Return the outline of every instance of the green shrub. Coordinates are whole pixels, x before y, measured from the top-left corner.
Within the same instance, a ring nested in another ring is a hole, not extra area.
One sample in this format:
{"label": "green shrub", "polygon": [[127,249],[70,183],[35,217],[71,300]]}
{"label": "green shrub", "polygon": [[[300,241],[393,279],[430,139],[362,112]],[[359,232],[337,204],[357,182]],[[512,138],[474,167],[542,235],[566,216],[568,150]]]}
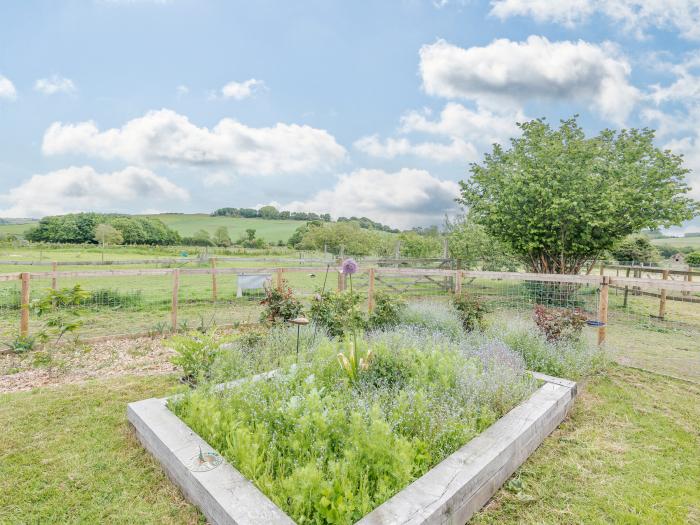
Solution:
{"label": "green shrub", "polygon": [[469,332],[478,329],[483,329],[484,325],[484,316],[488,311],[482,300],[478,297],[465,293],[454,296],[453,304],[461,320],[463,328]]}
{"label": "green shrub", "polygon": [[310,317],[316,324],[322,327],[333,337],[341,337],[353,330],[364,330],[367,325],[367,319],[365,315],[358,307],[362,300],[360,294],[348,291],[326,291],[315,295],[311,302]]}
{"label": "green shrub", "polygon": [[169,339],[168,344],[177,354],[171,358],[172,363],[182,369],[182,381],[192,385],[208,380],[211,376],[212,366],[220,350],[221,342],[215,334],[209,335],[196,332],[186,335],[175,335]]}
{"label": "green shrub", "polygon": [[259,303],[265,307],[260,315],[261,322],[272,323],[287,322],[301,315],[302,311],[302,306],[299,300],[295,297],[291,288],[286,281],[282,281],[282,287],[265,286],[265,298]]}
{"label": "green shrub", "polygon": [[697,251],[690,253],[685,257],[685,261],[688,265],[693,266],[700,266],[700,251]]}
{"label": "green shrub", "polygon": [[374,308],[368,317],[367,326],[370,329],[384,329],[396,326],[400,323],[402,311],[406,308],[406,303],[400,297],[392,295],[382,291],[374,293]]}

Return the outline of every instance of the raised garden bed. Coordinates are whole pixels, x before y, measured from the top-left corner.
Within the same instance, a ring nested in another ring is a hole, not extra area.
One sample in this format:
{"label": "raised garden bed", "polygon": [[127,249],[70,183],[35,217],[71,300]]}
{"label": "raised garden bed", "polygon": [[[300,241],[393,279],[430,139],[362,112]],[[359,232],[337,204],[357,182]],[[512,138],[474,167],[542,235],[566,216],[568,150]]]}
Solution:
{"label": "raised garden bed", "polygon": [[[362,518],[358,523],[379,524],[465,523],[499,488],[566,416],[574,401],[577,386],[574,382],[533,373],[543,384],[530,396],[433,468]],[[169,398],[153,398],[129,404],[127,414],[139,440],[160,463],[169,477],[213,524],[271,524],[294,523],[291,518],[230,464],[167,407]],[[271,377],[270,373],[221,385],[220,389],[235,388],[243,381],[262,380]]]}

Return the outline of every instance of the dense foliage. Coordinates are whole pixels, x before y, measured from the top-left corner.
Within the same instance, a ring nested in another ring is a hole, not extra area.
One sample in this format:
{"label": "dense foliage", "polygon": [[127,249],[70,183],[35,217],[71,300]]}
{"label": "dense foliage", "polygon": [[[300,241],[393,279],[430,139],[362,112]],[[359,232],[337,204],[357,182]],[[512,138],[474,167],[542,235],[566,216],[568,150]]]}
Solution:
{"label": "dense foliage", "polygon": [[693,266],[700,266],[700,251],[697,251],[690,253],[685,257],[685,261],[688,265]]}
{"label": "dense foliage", "polygon": [[266,285],[264,289],[265,296],[260,303],[263,307],[260,317],[262,323],[276,323],[289,321],[301,315],[303,307],[300,301],[295,297],[291,288],[284,279],[280,287],[276,286]]}
{"label": "dense foliage", "polygon": [[525,372],[522,360],[498,341],[484,339],[473,345],[460,345],[446,337],[422,331],[399,329],[362,341],[361,346],[373,349],[369,366],[361,368],[356,381],[350,381],[335,357],[348,351],[345,344],[325,340],[315,349],[311,361],[292,367],[268,381],[249,382],[219,395],[203,388],[172,404],[174,412],[234,465],[298,523],[353,523],[393,495],[490,425],[532,391],[536,384]]}
{"label": "dense foliage", "polygon": [[559,129],[553,129],[542,119],[519,124],[523,136],[512,140],[509,150],[497,144],[480,164],[472,164],[470,181],[460,183],[462,191],[460,202],[467,206],[474,218],[489,234],[503,242],[534,271],[545,273],[578,273],[586,262],[599,258],[623,238],[638,231],[677,224],[694,217],[700,209],[700,204],[686,196],[689,188],[685,181],[686,170],[682,157],[654,147],[654,131],[633,129],[620,131],[604,130],[598,136],[587,138],[576,119],[563,120]]}
{"label": "dense foliage", "polygon": [[504,244],[488,234],[483,226],[475,222],[469,214],[450,220],[446,220],[445,229],[447,234],[449,255],[453,259],[457,260],[459,267],[463,269],[479,269],[487,271],[517,271],[519,264],[518,259]]}
{"label": "dense foliage", "polygon": [[317,226],[312,223],[307,227],[300,242],[294,246],[301,249],[316,250],[322,251],[326,250],[333,253],[340,253],[342,247],[346,253],[357,255],[368,255],[376,252],[384,234],[375,231],[362,228],[355,222],[339,222],[335,223],[325,223]]}
{"label": "dense foliage", "polygon": [[654,263],[659,260],[659,250],[652,244],[647,236],[643,235],[633,235],[625,238],[615,244],[610,251],[610,254],[617,263],[625,264]]}
{"label": "dense foliage", "polygon": [[171,229],[158,219],[138,216],[108,215],[88,212],[55,216],[48,216],[41,219],[37,225],[28,230],[25,236],[27,240],[39,242],[68,243],[97,243],[96,236],[97,225],[104,224],[109,225],[121,234],[123,243],[128,244],[171,245],[180,243],[180,236],[176,231]]}
{"label": "dense foliage", "polygon": [[211,213],[212,216],[242,217],[245,218],[261,218],[271,220],[304,220],[308,221],[317,220],[328,222],[332,219],[329,214],[320,214],[309,212],[299,212],[281,211],[273,206],[264,206],[259,209],[227,207],[218,209]]}
{"label": "dense foliage", "polygon": [[453,304],[462,322],[462,325],[466,332],[470,332],[476,329],[483,329],[485,325],[485,321],[484,316],[488,310],[482,299],[475,295],[466,293],[457,294],[453,299]]}

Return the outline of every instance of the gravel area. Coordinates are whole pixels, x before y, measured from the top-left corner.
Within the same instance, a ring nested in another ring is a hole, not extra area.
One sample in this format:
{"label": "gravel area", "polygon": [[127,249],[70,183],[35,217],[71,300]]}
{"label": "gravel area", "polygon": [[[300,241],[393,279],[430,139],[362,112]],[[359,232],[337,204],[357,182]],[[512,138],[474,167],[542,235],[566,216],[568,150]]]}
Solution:
{"label": "gravel area", "polygon": [[144,337],[144,338],[111,340],[92,343],[73,343],[50,349],[36,350],[21,355],[11,354],[0,354],[0,393],[30,390],[34,388],[80,382],[95,378],[101,378],[125,375],[145,375],[173,373],[176,369],[170,362],[173,351],[165,346],[163,339]]}

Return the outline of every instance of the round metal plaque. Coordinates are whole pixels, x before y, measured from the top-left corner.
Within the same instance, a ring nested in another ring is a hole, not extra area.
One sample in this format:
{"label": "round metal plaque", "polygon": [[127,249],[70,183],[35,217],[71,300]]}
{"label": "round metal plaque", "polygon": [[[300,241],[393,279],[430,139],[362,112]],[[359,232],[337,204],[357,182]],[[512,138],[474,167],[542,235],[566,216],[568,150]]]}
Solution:
{"label": "round metal plaque", "polygon": [[210,452],[202,452],[201,450],[191,459],[189,468],[193,472],[204,472],[212,470],[217,467],[223,462],[223,458],[217,453],[212,451]]}

